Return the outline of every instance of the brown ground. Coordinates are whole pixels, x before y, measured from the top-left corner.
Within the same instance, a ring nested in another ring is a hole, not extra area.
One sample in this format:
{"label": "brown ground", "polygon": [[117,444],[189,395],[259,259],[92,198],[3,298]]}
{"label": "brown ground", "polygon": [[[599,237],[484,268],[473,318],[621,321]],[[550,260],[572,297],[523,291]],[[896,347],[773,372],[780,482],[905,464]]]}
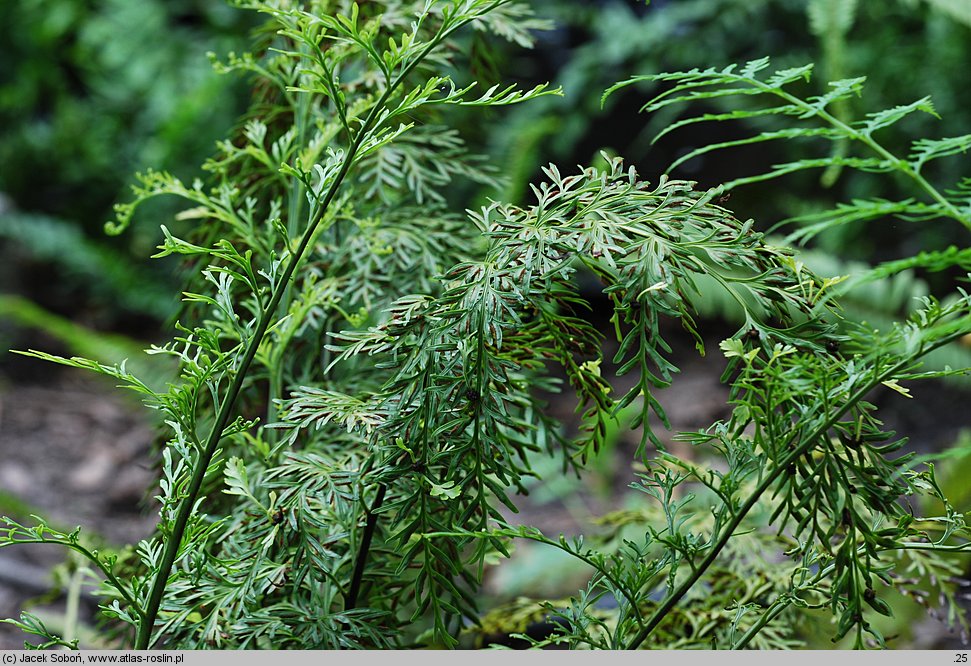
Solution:
{"label": "brown ground", "polygon": [[[152,432],[133,401],[104,381],[78,373],[53,370],[38,360],[39,370],[50,373],[42,383],[0,384],[0,514],[15,514],[21,522],[30,519],[23,512],[39,513],[53,525],[68,530],[82,525],[84,533],[110,544],[134,543],[151,533],[155,520],[144,512],[142,498],[154,480],[148,459]],[[56,625],[65,607],[58,594],[54,603],[33,608],[37,598],[52,588],[51,568],[64,560],[65,552],[59,546],[25,545],[0,549],[0,618],[18,617],[21,609],[39,610]],[[0,623],[0,649],[23,648],[24,633],[12,626]],[[89,595],[84,600],[86,611],[92,609]]]}

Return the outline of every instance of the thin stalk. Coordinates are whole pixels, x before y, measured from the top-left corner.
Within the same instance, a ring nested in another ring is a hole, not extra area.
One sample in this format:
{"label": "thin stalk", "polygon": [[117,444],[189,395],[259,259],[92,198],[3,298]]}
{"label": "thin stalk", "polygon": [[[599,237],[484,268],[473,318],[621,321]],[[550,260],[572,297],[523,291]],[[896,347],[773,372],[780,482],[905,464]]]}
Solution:
{"label": "thin stalk", "polygon": [[[277,417],[277,405],[276,400],[282,396],[283,384],[283,364],[277,361],[268,372],[269,379],[267,403],[267,424],[274,423]],[[287,221],[287,230],[288,236],[294,235],[296,222],[302,213],[303,203],[305,196],[305,187],[300,178],[293,176],[289,195]],[[298,96],[296,105],[295,122],[297,130],[295,144],[299,146],[304,145],[310,106],[310,95],[303,94]],[[290,302],[291,283],[287,282],[283,302]],[[277,435],[275,430],[267,430],[266,435],[271,441],[275,439]]]}
{"label": "thin stalk", "polygon": [[789,597],[784,596],[777,599],[759,618],[745,633],[743,636],[732,645],[731,650],[737,650],[744,649],[753,638],[767,625],[793,603]]}
{"label": "thin stalk", "polygon": [[[391,81],[356,133],[339,171],[319,204],[286,268],[282,274],[266,306],[262,309],[252,336],[249,341],[232,382],[221,404],[204,448],[195,464],[185,495],[181,501],[171,532],[165,543],[161,560],[150,589],[149,598],[136,634],[135,649],[148,650],[164,592],[194,507],[198,500],[205,474],[222,438],[222,434],[229,422],[253,360],[295,272],[353,164],[361,145],[375,127],[392,94],[429,54],[447,37],[474,19],[469,18],[437,33],[414,59],[403,67],[397,78]],[[485,12],[504,4],[509,0],[497,0]]]}
{"label": "thin stalk", "polygon": [[68,584],[65,614],[65,618],[64,639],[69,642],[80,639],[78,628],[79,624],[79,614],[81,589],[84,573],[81,567],[77,567],[72,573]]}
{"label": "thin stalk", "polygon": [[[785,471],[788,465],[806,453],[823,434],[829,430],[845,411],[862,400],[869,391],[913,362],[914,358],[908,358],[899,362],[876,376],[865,386],[857,390],[847,401],[843,409],[834,413],[805,437],[803,442],[781,461],[774,468],[757,487],[728,523],[703,560],[661,605],[655,611],[625,649],[637,649],[653,632],[656,627],[710,568],[749,512],[753,509],[760,499]],[[914,357],[919,357],[960,337],[956,332],[934,342]]]}
{"label": "thin stalk", "polygon": [[367,512],[367,519],[360,547],[356,558],[355,567],[345,603],[345,610],[350,610],[356,607],[367,559],[377,522],[378,512],[384,501],[387,488],[387,484],[380,484],[373,505]]}
{"label": "thin stalk", "polygon": [[16,544],[57,544],[79,553],[98,568],[109,582],[114,590],[116,590],[139,618],[144,618],[145,614],[143,610],[135,601],[108,565],[101,561],[96,553],[77,543],[59,539],[29,538],[4,542],[0,547]]}
{"label": "thin stalk", "polygon": [[229,389],[222,403],[204,449],[197,460],[185,495],[180,504],[170,537],[166,539],[160,566],[152,585],[144,619],[140,624],[136,637],[135,649],[148,650],[152,631],[166,585],[194,506],[198,498],[207,469],[217,449],[224,430],[228,424],[254,358],[297,266],[301,262],[320,223],[347,175],[363,140],[377,116],[377,110],[382,107],[391,91],[390,87],[380,102],[372,110],[367,120],[350,147],[341,168],[320,204],[316,214],[304,233],[300,243],[290,260],[267,304],[262,310],[255,330],[248,344]]}
{"label": "thin stalk", "polygon": [[[824,61],[825,77],[828,81],[835,81],[847,78],[845,63],[845,51],[846,37],[848,26],[837,29],[831,24],[830,28],[822,30],[822,34],[818,35]],[[852,121],[850,106],[847,98],[838,98],[832,102],[833,115],[847,125]],[[828,189],[836,182],[843,169],[843,165],[838,163],[832,165],[825,170],[821,178],[821,184]],[[849,140],[845,137],[835,141],[831,157],[837,159],[845,158],[849,152]]]}
{"label": "thin stalk", "polygon": [[948,216],[962,224],[966,229],[971,230],[971,218],[963,214],[918,172],[911,168],[907,162],[898,158],[869,136],[860,132],[842,120],[822,109],[818,109],[808,104],[803,100],[782,90],[776,89],[757,81],[757,86],[764,91],[775,95],[794,105],[812,112],[823,120],[847,135],[862,142],[881,157],[895,165],[897,169],[915,182],[918,186],[947,211]]}

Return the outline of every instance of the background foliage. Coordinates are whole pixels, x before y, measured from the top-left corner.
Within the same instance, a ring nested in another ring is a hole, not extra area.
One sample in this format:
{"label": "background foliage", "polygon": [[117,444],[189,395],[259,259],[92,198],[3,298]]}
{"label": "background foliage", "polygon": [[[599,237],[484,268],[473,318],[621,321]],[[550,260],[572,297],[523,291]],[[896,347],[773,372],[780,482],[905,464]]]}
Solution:
{"label": "background foliage", "polygon": [[0,34],[5,52],[0,72],[0,187],[4,197],[0,217],[0,242],[6,257],[1,276],[4,292],[16,292],[54,313],[95,328],[147,335],[177,306],[171,297],[172,266],[143,261],[154,245],[153,234],[139,231],[123,238],[107,238],[102,231],[114,203],[125,194],[134,172],[149,165],[169,169],[188,179],[200,174],[199,166],[243,109],[247,95],[245,82],[214,73],[205,52],[238,48],[253,23],[246,14],[220,3],[184,1],[168,2],[36,0],[6,3],[0,9]]}
{"label": "background foliage", "polygon": [[[672,133],[651,146],[657,132],[682,117],[672,106],[645,117],[637,112],[652,95],[632,85],[610,94],[601,110],[599,92],[632,75],[724,66],[772,55],[773,70],[816,61],[818,75],[798,91],[807,97],[824,93],[824,81],[867,75],[865,106],[854,94],[836,99],[833,116],[846,123],[864,120],[866,113],[912,103],[916,97],[933,94],[936,114],[910,114],[888,135],[886,148],[904,155],[911,139],[967,133],[968,90],[954,77],[968,59],[968,14],[961,2],[656,1],[532,4],[538,15],[554,19],[552,28],[535,32],[535,50],[523,49],[524,35],[501,43],[477,32],[460,39],[460,51],[471,60],[470,73],[487,87],[516,72],[524,89],[549,79],[564,88],[564,97],[537,97],[532,103],[498,110],[455,108],[446,118],[454,133],[441,133],[435,123],[447,121],[435,112],[392,150],[372,152],[356,185],[365,196],[357,207],[345,207],[325,239],[334,263],[318,266],[291,305],[294,319],[274,332],[278,350],[303,337],[322,317],[363,330],[368,324],[402,327],[392,332],[412,365],[387,384],[386,372],[368,377],[369,365],[336,345],[322,366],[343,355],[349,365],[334,371],[357,377],[354,395],[372,394],[371,403],[359,404],[346,394],[310,388],[293,393],[282,414],[305,430],[342,419],[348,432],[332,442],[352,451],[379,422],[392,443],[399,432],[404,444],[422,420],[395,404],[390,395],[419,395],[415,383],[426,365],[419,340],[433,346],[445,328],[428,331],[416,327],[422,302],[400,302],[391,306],[392,288],[421,265],[420,277],[469,259],[473,249],[501,256],[512,247],[486,246],[461,218],[440,212],[457,204],[473,208],[487,193],[514,207],[533,197],[528,186],[547,179],[562,186],[562,175],[537,170],[548,162],[614,169],[601,150],[623,155],[651,182],[673,161],[699,147],[774,129],[759,117]],[[81,350],[85,332],[56,326],[58,313],[93,327],[152,337],[154,328],[173,308],[175,262],[162,263],[162,270],[130,261],[156,242],[151,228],[107,241],[99,232],[130,173],[147,165],[161,170],[143,181],[141,198],[157,189],[177,190],[197,176],[216,138],[230,134],[253,145],[270,145],[273,162],[293,155],[278,126],[252,116],[230,131],[245,89],[238,78],[210,76],[203,52],[226,52],[257,22],[211,3],[100,3],[94,6],[48,1],[5,6],[12,65],[0,85],[0,113],[5,115],[0,186],[10,201],[0,218],[0,233],[17,261],[4,266],[13,296],[0,303],[14,320],[39,327]],[[229,492],[258,508],[275,526],[279,501],[295,514],[319,520],[318,508],[298,504],[311,496],[327,496],[336,508],[325,530],[354,524],[353,515],[339,515],[358,501],[345,493],[361,478],[341,479],[339,471],[354,466],[342,458],[324,488],[312,471],[325,462],[305,454],[283,462],[274,459],[288,434],[261,430],[256,442],[237,431],[238,446],[257,446],[266,460],[249,464],[229,454],[224,463]],[[786,188],[756,184],[733,192],[729,207],[767,232],[783,219],[823,212],[840,202],[895,197],[900,183],[851,169],[793,173]],[[823,275],[865,270],[868,264],[962,246],[965,228],[945,224],[835,225],[809,242],[802,258]],[[915,296],[950,293],[958,270],[929,271],[927,263],[892,271],[895,277],[873,289],[847,297],[846,310],[890,334],[888,323],[920,306]],[[455,530],[455,525],[439,524],[429,508],[422,525],[380,527],[378,549],[402,549],[405,563],[421,562],[428,586],[416,585],[417,607],[448,601],[431,612],[434,640],[445,640],[444,616],[473,615],[469,590],[459,585],[449,596],[428,591],[448,587],[427,543],[408,544],[409,531]],[[673,174],[714,186],[742,175],[738,164],[756,175],[779,163],[805,159],[820,150],[791,141],[756,144],[723,158],[716,152],[684,162]],[[366,503],[401,480],[427,485],[433,503],[458,497],[454,483],[415,473],[415,451],[391,449]],[[476,406],[486,390],[464,383],[437,385],[442,405],[464,396],[473,414],[498,422],[514,411],[522,433],[541,427],[537,405]],[[231,303],[239,297],[216,271],[195,282],[188,314],[218,305],[225,316],[226,339],[245,340],[246,329],[234,329]],[[501,312],[507,287],[489,282],[469,264],[465,280],[485,291],[467,294],[457,287],[444,287],[436,316],[472,330],[483,321],[464,320],[456,303],[495,290],[491,307]],[[206,624],[191,610],[197,582],[174,588],[183,609],[163,618],[174,636],[181,626],[187,641],[223,641],[218,624]],[[320,368],[298,364],[287,366],[270,345],[256,363],[265,369],[271,399]],[[272,596],[282,576],[271,557],[258,575],[230,568],[221,571],[237,588]],[[505,485],[527,487],[530,458],[514,431],[497,447],[522,456],[524,466],[489,468]],[[208,171],[235,178],[261,157],[229,142]],[[583,294],[573,294],[553,279],[550,288],[560,306],[582,296],[611,316],[610,297],[591,287],[596,267],[583,272]],[[658,518],[632,514],[605,521],[619,531],[612,565],[621,570],[644,553],[623,544],[621,528]],[[360,613],[333,617],[333,628],[352,625],[363,645],[383,640],[367,627],[387,619],[363,608]],[[279,545],[256,521],[234,516],[234,544],[263,538],[264,557]],[[466,489],[464,518],[484,521],[491,511],[485,495],[501,495],[495,488]],[[539,381],[532,373],[505,376],[502,364],[522,360],[495,358],[487,361],[468,350],[486,376],[502,375],[511,387]],[[451,542],[446,560],[466,557],[457,543],[472,548],[481,565],[503,548],[501,540]],[[592,598],[568,612],[571,626],[597,626],[609,616]],[[389,227],[370,223],[392,210],[420,206],[437,213],[411,227],[405,216]],[[715,297],[698,303],[701,314],[746,323],[746,312]],[[285,198],[293,177],[315,190],[310,172],[275,182],[266,173],[249,185]],[[337,558],[352,566],[352,553],[331,550],[333,535],[295,547],[317,558]],[[207,246],[223,239],[249,241],[245,229],[214,225],[191,241]],[[956,183],[961,176],[959,160],[935,162],[931,174],[936,182]],[[592,368],[578,365],[572,378],[595,402],[598,394]],[[375,340],[350,337],[342,341],[357,352],[389,353]],[[224,589],[203,589],[217,604],[230,608],[245,602]],[[195,251],[175,236],[168,236],[164,252],[191,258]],[[672,479],[648,478],[640,490],[649,494],[670,491]],[[823,155],[839,157],[851,148],[841,139],[825,145]],[[147,34],[166,32],[164,49],[143,49]],[[410,510],[417,498],[392,492],[389,505]],[[265,239],[252,245],[269,266],[274,250]],[[257,394],[248,395],[247,412],[261,412],[268,402]],[[449,458],[423,462],[452,473],[459,463]],[[703,101],[702,112],[724,113],[723,99]],[[215,208],[212,201],[183,188],[194,203]],[[437,404],[415,403],[426,422]],[[53,272],[60,280],[32,281],[30,274]],[[609,448],[612,440],[604,424],[597,446]],[[165,472],[171,484],[180,479],[175,460]],[[242,266],[228,246],[219,259]],[[211,536],[204,526],[193,527],[200,544]],[[106,362],[112,350],[82,352]],[[725,579],[744,578],[745,571],[721,571]],[[582,644],[601,630],[579,633],[574,639]],[[299,617],[300,608],[276,607],[277,612]],[[149,563],[160,555],[149,547],[140,556]],[[436,369],[437,382],[460,366]],[[431,280],[418,290],[432,293],[441,288]],[[465,477],[481,483],[488,475],[480,470]],[[393,323],[381,322],[380,312],[391,308]],[[593,336],[578,319],[575,334]],[[553,546],[582,554],[579,544]],[[516,217],[514,209],[499,209],[500,218]],[[538,611],[528,603],[516,610],[527,615]],[[190,372],[205,372],[183,355]],[[220,362],[220,342],[208,350]],[[727,626],[711,629],[724,641]]]}
{"label": "background foliage", "polygon": [[[8,257],[2,277],[6,292],[17,292],[49,310],[102,330],[109,328],[146,335],[177,305],[169,298],[173,264],[142,261],[154,243],[150,229],[138,229],[122,238],[107,239],[100,229],[136,171],[151,165],[191,180],[215,141],[242,111],[247,89],[243,79],[214,75],[204,55],[240,48],[254,24],[252,16],[217,2],[71,2],[35,0],[2,7],[6,59],[0,72],[0,114],[3,118],[0,188],[5,197],[0,232]],[[909,117],[901,135],[956,135],[965,132],[969,93],[957,74],[968,60],[968,10],[961,0],[832,3],[815,0],[694,0],[642,2],[615,0],[581,3],[541,0],[533,4],[538,14],[554,19],[555,28],[537,33],[537,48],[526,52],[476,39],[470,44],[474,74],[485,83],[502,71],[514,72],[527,83],[545,81],[564,86],[565,98],[514,109],[501,127],[471,120],[461,131],[476,153],[493,155],[505,176],[502,200],[521,201],[542,163],[589,164],[604,149],[623,155],[647,175],[656,173],[682,153],[717,137],[708,128],[649,144],[671,116],[636,114],[643,100],[633,90],[612,96],[602,110],[592,90],[602,90],[635,72],[646,74],[718,66],[770,55],[778,68],[816,61],[821,81],[866,74],[870,108],[887,108],[911,102],[913,94],[932,94],[940,117]],[[850,224],[817,240],[823,252],[812,264],[821,268],[833,259],[863,261],[909,254],[927,247],[945,247],[957,239],[946,227],[884,227],[878,237]],[[751,188],[735,193],[732,208],[768,228],[773,220],[862,196],[881,196],[880,184],[847,175],[826,187],[807,174],[794,188],[808,184],[814,197],[786,198],[784,190]],[[703,186],[721,182],[737,158],[759,171],[762,166],[791,158],[796,146],[781,143],[740,152],[725,160],[714,154],[686,163],[675,175],[699,180]],[[865,110],[849,99],[839,112],[856,118]],[[143,47],[150,37],[165,35],[151,50]],[[922,281],[903,290],[909,295],[926,288]],[[160,217],[174,211],[161,203]],[[897,298],[898,311],[910,301]],[[124,288],[133,279],[140,288]]]}

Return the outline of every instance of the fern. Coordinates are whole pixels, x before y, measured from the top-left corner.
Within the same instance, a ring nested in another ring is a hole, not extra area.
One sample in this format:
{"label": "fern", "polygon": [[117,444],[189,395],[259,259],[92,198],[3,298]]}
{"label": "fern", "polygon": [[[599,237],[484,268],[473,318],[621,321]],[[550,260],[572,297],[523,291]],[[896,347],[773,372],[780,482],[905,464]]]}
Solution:
{"label": "fern", "polygon": [[[802,231],[798,240],[808,239],[827,228],[851,219],[868,219],[892,214],[903,219],[947,218],[971,229],[971,219],[960,210],[960,196],[943,194],[923,177],[922,170],[928,162],[965,151],[969,140],[967,136],[935,140],[920,139],[913,143],[910,154],[905,157],[895,156],[879,142],[874,134],[914,113],[936,114],[929,97],[924,97],[910,104],[869,114],[865,119],[848,124],[833,116],[828,110],[831,105],[861,94],[864,78],[846,79],[830,83],[830,90],[825,94],[804,99],[788,91],[786,87],[811,78],[812,65],[779,71],[763,80],[757,76],[769,66],[768,58],[749,63],[738,72],[733,67],[637,77],[616,85],[605,93],[605,98],[618,89],[642,81],[672,81],[677,84],[645,104],[642,111],[655,111],[669,105],[736,96],[768,100],[764,105],[723,113],[689,117],[671,125],[661,135],[697,123],[773,116],[790,117],[797,121],[792,127],[759,133],[744,139],[718,143],[691,151],[670,166],[669,170],[701,154],[730,147],[780,140],[821,139],[827,141],[849,141],[865,152],[858,156],[833,156],[829,158],[810,158],[774,165],[770,171],[732,180],[719,189],[727,191],[739,186],[776,178],[803,170],[823,168],[836,165],[872,173],[896,172],[911,180],[917,190],[927,198],[926,202],[894,202],[889,209],[880,201],[857,201],[840,206],[836,211],[814,217],[815,226],[812,231]],[[785,219],[780,225],[793,222]]]}
{"label": "fern", "polygon": [[[937,114],[929,96],[908,104],[868,114],[861,120],[847,123],[832,111],[833,106],[862,94],[864,78],[833,81],[827,94],[803,98],[789,90],[799,83],[810,80],[812,66],[785,69],[763,78],[759,75],[770,66],[767,59],[750,62],[738,73],[734,67],[633,78],[608,90],[604,98],[619,89],[642,81],[671,81],[675,85],[648,102],[642,110],[655,111],[672,105],[736,98],[745,105],[730,111],[690,116],[670,125],[662,134],[705,122],[750,121],[769,117],[790,118],[786,127],[753,133],[745,138],[711,144],[691,151],[669,166],[671,171],[690,159],[710,152],[774,141],[803,141],[815,147],[820,141],[849,146],[832,149],[827,157],[810,157],[775,165],[770,170],[733,180],[717,188],[718,193],[808,170],[823,169],[849,169],[871,174],[899,174],[912,183],[914,190],[923,198],[887,199],[854,199],[827,209],[783,219],[772,226],[774,232],[795,228],[780,240],[783,245],[806,244],[822,234],[847,225],[895,219],[913,224],[947,220],[971,229],[963,179],[950,188],[939,188],[924,177],[928,163],[967,151],[971,136],[914,140],[906,157],[894,154],[879,141],[878,135],[914,113]],[[965,264],[957,252],[931,252],[897,261],[888,261],[845,281],[829,293],[845,297],[852,313],[853,298],[865,303],[866,294],[854,296],[850,292],[861,284],[889,278],[898,271],[920,268],[936,272]]]}
{"label": "fern", "polygon": [[[718,191],[698,192],[692,183],[663,177],[650,184],[619,157],[568,173],[550,164],[525,205],[493,201],[473,210],[457,183],[496,185],[458,135],[443,131],[455,110],[510,106],[560,93],[546,84],[524,89],[461,80],[461,30],[485,29],[522,46],[539,24],[526,4],[499,0],[320,3],[248,2],[270,22],[256,53],[229,56],[222,68],[256,75],[254,111],[206,166],[209,178],[188,184],[164,171],[144,173],[108,231],[122,232],[145,201],[172,195],[189,207],[163,229],[157,257],[177,256],[191,272],[171,339],[148,352],[178,363],[178,379],[158,390],[122,365],[33,351],[27,355],[112,377],[158,412],[166,427],[160,451],[158,530],[136,548],[131,563],[105,559],[82,546],[77,534],[7,521],[0,547],[28,542],[58,543],[89,559],[105,577],[103,616],[134,631],[130,646],[203,649],[456,647],[486,617],[480,605],[486,569],[508,558],[516,539],[558,549],[590,570],[589,582],[568,599],[549,599],[539,605],[556,623],[535,645],[564,644],[574,648],[793,647],[804,644],[789,628],[811,608],[827,612],[835,640],[886,643],[872,618],[888,614],[890,593],[914,587],[889,575],[895,566],[938,583],[948,610],[956,604],[947,555],[968,551],[965,518],[948,503],[930,467],[918,467],[894,433],[885,431],[868,396],[880,387],[907,393],[913,382],[959,371],[926,369],[923,359],[971,332],[971,298],[961,291],[943,302],[928,297],[903,320],[881,332],[838,320],[842,281],[815,275],[798,256],[725,208]],[[834,166],[907,175],[935,215],[959,219],[966,182],[944,196],[922,177],[924,164],[960,150],[961,141],[915,144],[912,157],[896,159],[872,135],[911,113],[932,109],[926,100],[848,125],[826,109],[860,91],[861,80],[841,81],[826,95],[805,100],[788,92],[811,68],[787,70],[762,80],[763,60],[742,68],[649,77],[675,84],[648,106],[733,97],[782,102],[674,123],[671,131],[707,119],[777,118],[807,123],[746,138],[747,143],[806,137],[865,146],[874,154],[801,159],[727,184],[729,188],[805,169]],[[620,427],[641,431],[633,509],[603,517],[603,533],[588,539],[549,536],[509,518],[540,473],[579,474]],[[709,291],[735,303],[742,317],[736,334],[721,342],[731,414],[708,428],[679,436],[699,453],[689,461],[664,450],[653,429],[669,424],[655,394],[678,375],[661,321],[675,319],[705,355],[697,310]],[[903,281],[906,269],[961,265],[963,253],[940,251],[877,266],[866,277]],[[592,304],[575,279],[581,270],[598,278],[610,311],[610,330],[599,331],[585,314]],[[545,400],[569,384],[582,426],[571,435],[550,415]],[[921,515],[904,508],[930,497],[938,511]],[[41,624],[24,619],[20,626],[64,644]]]}
{"label": "fern", "polygon": [[[198,182],[188,186],[166,173],[147,173],[135,191],[135,202],[118,206],[119,220],[108,229],[117,234],[128,225],[137,205],[160,195],[176,195],[195,206],[182,219],[203,220],[220,229],[221,240],[187,241],[166,230],[159,256],[175,254],[211,263],[185,297],[188,305],[208,312],[199,327],[181,327],[185,335],[154,351],[178,358],[182,366],[181,382],[167,394],[153,393],[123,370],[64,358],[59,361],[118,376],[148,395],[149,402],[164,411],[175,435],[165,449],[160,532],[169,535],[164,544],[149,541],[142,548],[143,562],[152,579],[138,608],[136,647],[147,648],[155,636],[169,634],[179,625],[191,631],[191,609],[171,617],[161,614],[163,597],[177,599],[184,588],[169,576],[178,563],[203,550],[219,530],[219,522],[209,525],[195,512],[199,499],[209,493],[211,473],[221,467],[220,445],[255,427],[257,420],[232,415],[251,370],[263,365],[269,373],[271,396],[270,421],[284,386],[283,350],[295,343],[302,326],[340,310],[335,299],[330,308],[314,305],[321,274],[312,270],[292,287],[291,280],[311,254],[322,232],[329,231],[336,242],[339,216],[354,215],[338,192],[357,166],[392,148],[394,140],[410,132],[404,119],[424,107],[467,104],[477,106],[514,104],[546,93],[543,86],[524,92],[498,87],[477,94],[435,75],[414,87],[415,76],[457,29],[484,18],[491,10],[510,5],[486,24],[522,42],[529,22],[515,25],[508,21],[526,10],[504,1],[423,4],[411,32],[390,41],[381,32],[397,25],[393,17],[364,16],[354,4],[346,17],[255,3],[280,23],[279,34],[293,46],[277,50],[264,65],[251,55],[231,59],[232,66],[249,67],[266,74],[292,102],[297,115],[296,130],[271,139],[267,125],[253,121],[243,134],[250,147],[242,149],[224,143],[227,155],[210,163],[209,168],[226,179],[210,189]],[[278,198],[258,199],[227,180],[241,168],[265,172],[260,179],[271,195],[289,193],[288,206]],[[430,185],[442,184],[435,172],[423,168],[404,180],[419,203]],[[267,591],[249,582],[237,591],[239,601]],[[312,112],[321,118],[315,135],[310,135],[306,115]],[[377,79],[354,81],[354,71],[378,72]],[[214,624],[197,634],[203,643],[214,640]],[[352,73],[348,81],[340,82],[342,71]],[[322,50],[320,39],[329,40],[331,46]],[[429,161],[426,153],[412,162]],[[303,103],[313,95],[313,107]],[[275,173],[281,161],[283,177]],[[411,11],[399,7],[400,17]],[[371,252],[385,251],[371,244]],[[198,410],[212,409],[207,417]],[[313,365],[298,370],[312,372]]]}

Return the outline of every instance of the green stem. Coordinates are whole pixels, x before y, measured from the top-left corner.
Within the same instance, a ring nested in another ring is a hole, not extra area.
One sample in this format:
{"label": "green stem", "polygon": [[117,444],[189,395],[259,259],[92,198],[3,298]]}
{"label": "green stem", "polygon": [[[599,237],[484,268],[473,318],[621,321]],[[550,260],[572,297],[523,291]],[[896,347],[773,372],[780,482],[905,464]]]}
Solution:
{"label": "green stem", "polygon": [[64,639],[69,642],[80,639],[78,630],[80,602],[81,586],[83,578],[83,570],[79,567],[72,572],[68,585],[65,612],[65,616]]}
{"label": "green stem", "polygon": [[377,110],[382,107],[391,91],[390,87],[381,100],[372,110],[348,151],[346,158],[306,230],[271,296],[270,301],[262,310],[255,329],[220,408],[204,449],[200,454],[192,473],[186,493],[180,504],[170,536],[166,539],[162,558],[152,585],[144,618],[137,633],[135,649],[144,650],[149,648],[151,634],[169,576],[180,546],[194,506],[198,498],[206,472],[232,415],[237,400],[257,351],[298,265],[303,258],[318,227],[347,175],[363,140],[377,117]]}
{"label": "green stem", "polygon": [[[352,141],[341,167],[313,215],[298,245],[271,295],[270,300],[262,310],[230,386],[221,404],[204,448],[195,464],[186,492],[180,503],[174,523],[165,543],[161,560],[150,589],[148,601],[136,634],[135,649],[148,650],[164,592],[193,510],[198,500],[206,473],[218,447],[222,434],[229,422],[255,356],[295,272],[346,177],[364,140],[375,128],[382,111],[393,93],[426,57],[448,36],[472,21],[473,17],[458,21],[452,26],[441,29],[387,87],[371,110]],[[488,12],[510,0],[498,0],[481,13]]]}
{"label": "green stem", "polygon": [[741,638],[732,645],[732,650],[737,650],[744,649],[753,638],[767,625],[793,603],[789,596],[782,596],[777,599],[759,618],[745,633]]}
{"label": "green stem", "polygon": [[[288,237],[294,235],[296,223],[302,213],[303,203],[305,195],[305,187],[300,178],[293,175],[289,197],[287,220],[286,226]],[[277,362],[268,370],[269,380],[267,402],[267,424],[275,423],[277,416],[276,400],[282,396],[283,374],[283,363]],[[304,144],[310,107],[310,95],[303,94],[298,97],[296,105],[295,122],[297,130],[295,145],[299,146]],[[292,285],[287,282],[283,302],[289,302]],[[271,441],[276,438],[276,431],[267,429],[266,435]]]}
{"label": "green stem", "polygon": [[145,613],[125,588],[121,582],[109,567],[99,559],[97,554],[78,544],[70,541],[59,539],[31,538],[11,540],[0,544],[0,548],[8,545],[21,544],[57,544],[79,553],[96,566],[104,575],[111,585],[129,605],[140,619],[144,619]]}
{"label": "green stem", "polygon": [[803,100],[784,91],[769,86],[760,81],[755,81],[756,85],[765,92],[776,95],[790,103],[812,113],[850,137],[860,141],[890,163],[894,165],[896,169],[911,179],[934,200],[944,208],[948,216],[962,224],[966,229],[971,230],[971,218],[964,215],[918,172],[911,168],[907,162],[898,158],[866,134],[862,133],[833,115],[822,109],[817,109]]}
{"label": "green stem", "polygon": [[891,377],[918,358],[960,337],[957,333],[938,339],[914,356],[901,361],[879,374],[875,375],[873,379],[850,396],[842,409],[834,413],[808,434],[800,445],[796,447],[774,467],[733,516],[712,546],[705,558],[655,611],[643,627],[628,644],[627,649],[637,649],[651,634],[656,627],[710,568],[749,512],[753,509],[761,498],[785,471],[788,465],[806,453],[824,433],[828,431],[844,412],[864,398],[867,393],[882,382]]}

